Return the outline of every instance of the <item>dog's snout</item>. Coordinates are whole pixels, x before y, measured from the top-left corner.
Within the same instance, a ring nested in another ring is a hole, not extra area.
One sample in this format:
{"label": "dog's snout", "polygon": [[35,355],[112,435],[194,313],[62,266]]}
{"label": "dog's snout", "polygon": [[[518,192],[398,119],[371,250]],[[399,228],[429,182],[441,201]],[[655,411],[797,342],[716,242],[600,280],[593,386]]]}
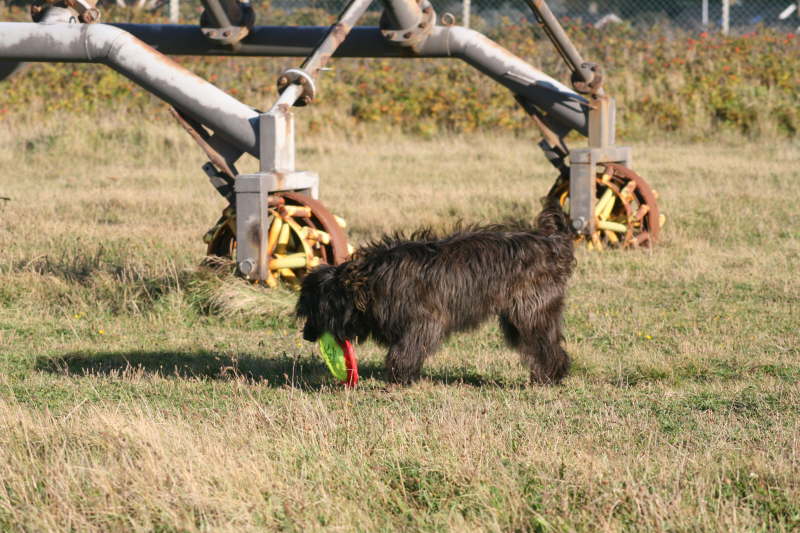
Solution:
{"label": "dog's snout", "polygon": [[307,322],[303,330],[303,336],[304,340],[311,342],[315,342],[319,338],[319,334],[315,327],[311,324]]}

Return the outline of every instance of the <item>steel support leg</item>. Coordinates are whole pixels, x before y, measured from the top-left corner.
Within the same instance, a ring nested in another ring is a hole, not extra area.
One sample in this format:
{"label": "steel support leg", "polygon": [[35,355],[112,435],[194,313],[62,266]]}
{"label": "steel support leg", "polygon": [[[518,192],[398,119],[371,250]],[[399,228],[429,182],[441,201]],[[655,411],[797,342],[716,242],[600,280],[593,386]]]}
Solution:
{"label": "steel support leg", "polygon": [[310,103],[315,95],[315,78],[369,6],[372,0],[351,0],[338,19],[312,53],[303,63],[299,69],[289,69],[280,76],[278,84],[281,95],[268,113],[260,114],[260,173],[237,177],[235,186],[237,217],[237,265],[240,273],[248,279],[270,282],[271,276],[269,269],[268,228],[272,226],[268,203],[270,193],[288,191],[301,192],[317,200],[319,193],[319,177],[316,173],[295,170],[295,129],[292,105]]}
{"label": "steel support leg", "polygon": [[570,216],[573,227],[579,234],[590,235],[595,231],[595,222],[594,209],[596,197],[596,186],[597,166],[606,163],[618,163],[630,168],[631,160],[631,150],[627,147],[612,147],[598,148],[571,149],[570,154]]}

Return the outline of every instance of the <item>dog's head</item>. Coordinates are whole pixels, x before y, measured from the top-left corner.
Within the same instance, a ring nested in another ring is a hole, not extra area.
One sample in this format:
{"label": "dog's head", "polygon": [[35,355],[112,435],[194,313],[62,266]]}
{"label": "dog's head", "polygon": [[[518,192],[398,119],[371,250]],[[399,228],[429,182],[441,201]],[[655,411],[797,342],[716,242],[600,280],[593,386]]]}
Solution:
{"label": "dog's head", "polygon": [[543,233],[549,235],[561,235],[570,238],[574,238],[574,230],[561,204],[558,196],[554,195],[549,195],[541,199],[543,208],[537,217],[536,222],[536,227]]}
{"label": "dog's head", "polygon": [[329,331],[339,340],[365,338],[369,332],[364,318],[363,306],[356,306],[357,297],[352,288],[344,282],[342,268],[328,265],[322,265],[311,272],[303,279],[301,291],[296,310],[296,315],[306,320],[303,332],[304,340],[315,342],[324,332]]}

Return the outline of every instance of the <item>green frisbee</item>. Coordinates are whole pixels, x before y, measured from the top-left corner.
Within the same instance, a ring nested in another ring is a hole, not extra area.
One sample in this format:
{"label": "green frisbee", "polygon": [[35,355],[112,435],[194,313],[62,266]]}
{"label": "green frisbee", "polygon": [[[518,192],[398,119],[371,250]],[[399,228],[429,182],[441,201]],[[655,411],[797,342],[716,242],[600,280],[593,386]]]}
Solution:
{"label": "green frisbee", "polygon": [[329,332],[325,332],[319,339],[320,353],[328,368],[332,375],[339,381],[349,387],[354,387],[358,381],[358,375],[357,364],[354,351],[350,342],[347,340],[340,342]]}

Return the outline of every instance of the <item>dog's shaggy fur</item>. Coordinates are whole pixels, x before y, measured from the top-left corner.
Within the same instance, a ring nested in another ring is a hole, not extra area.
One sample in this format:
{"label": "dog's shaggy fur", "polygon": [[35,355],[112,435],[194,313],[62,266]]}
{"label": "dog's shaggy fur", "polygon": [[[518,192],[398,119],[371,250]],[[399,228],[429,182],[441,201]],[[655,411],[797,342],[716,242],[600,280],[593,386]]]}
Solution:
{"label": "dog's shaggy fur", "polygon": [[441,239],[428,230],[417,232],[407,239],[397,236],[387,237],[359,249],[349,261],[337,266],[322,266],[305,277],[296,311],[298,317],[305,318],[304,339],[315,342],[323,332],[329,331],[340,340],[372,338],[389,349],[385,360],[389,378],[405,384],[418,378],[424,361],[451,333],[475,328],[491,315],[497,315],[508,343],[519,351],[530,372],[531,381],[537,383],[558,383],[569,370],[569,358],[562,346],[562,317],[566,284],[574,264],[573,237],[568,221],[557,200],[548,197],[534,227],[517,224],[466,228]]}

